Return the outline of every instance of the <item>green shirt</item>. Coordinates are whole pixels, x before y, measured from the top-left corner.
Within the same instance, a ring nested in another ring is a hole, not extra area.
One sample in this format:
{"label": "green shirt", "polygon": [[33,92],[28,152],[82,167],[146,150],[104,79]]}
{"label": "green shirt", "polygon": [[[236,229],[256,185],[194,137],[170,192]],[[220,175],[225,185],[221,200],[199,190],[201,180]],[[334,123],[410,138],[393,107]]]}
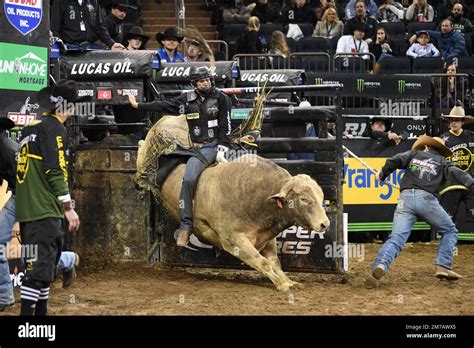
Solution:
{"label": "green shirt", "polygon": [[16,177],[17,181],[16,190],[16,219],[20,222],[28,222],[51,217],[64,218],[64,213],[61,202],[57,198],[69,194],[67,166],[67,134],[64,126],[56,115],[44,114],[40,120],[24,128],[22,140],[20,146]]}

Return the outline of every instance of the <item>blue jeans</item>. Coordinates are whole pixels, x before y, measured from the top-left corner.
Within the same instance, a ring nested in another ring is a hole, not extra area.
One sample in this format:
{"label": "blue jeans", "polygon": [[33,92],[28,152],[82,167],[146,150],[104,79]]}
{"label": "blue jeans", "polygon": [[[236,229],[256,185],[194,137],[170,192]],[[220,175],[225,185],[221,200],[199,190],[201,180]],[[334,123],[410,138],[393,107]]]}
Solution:
{"label": "blue jeans", "polygon": [[413,226],[419,217],[423,219],[442,234],[436,257],[435,264],[451,270],[454,249],[457,242],[457,230],[454,223],[440,204],[436,196],[423,190],[408,189],[401,192],[396,210],[394,215],[392,231],[388,239],[384,244],[378,254],[375,261],[372,266],[372,270],[381,263],[387,271],[392,263],[400,253],[410,235]]}
{"label": "blue jeans", "polygon": [[13,195],[7,202],[0,212],[0,283],[0,304],[10,304],[14,302],[12,280],[11,282],[9,264],[6,255],[6,245],[12,238],[12,229],[15,222],[15,201]]}
{"label": "blue jeans", "polygon": [[[195,157],[191,157],[187,162],[184,174],[182,185],[180,192],[180,199],[179,203],[180,207],[180,228],[188,229],[192,229],[193,225],[193,201],[198,181],[201,174],[208,165],[204,163],[199,159]],[[217,153],[217,147],[215,141],[203,147],[199,150],[201,153],[207,160],[209,164],[214,163]]]}
{"label": "blue jeans", "polygon": [[[13,195],[0,212],[0,248],[4,248],[7,243],[12,239],[12,231],[15,220],[15,199]],[[8,261],[5,254],[0,249],[0,304],[9,304],[14,302],[12,283],[10,277],[10,271]],[[69,271],[74,266],[75,256],[73,252],[62,252],[57,267],[58,265],[59,270]]]}

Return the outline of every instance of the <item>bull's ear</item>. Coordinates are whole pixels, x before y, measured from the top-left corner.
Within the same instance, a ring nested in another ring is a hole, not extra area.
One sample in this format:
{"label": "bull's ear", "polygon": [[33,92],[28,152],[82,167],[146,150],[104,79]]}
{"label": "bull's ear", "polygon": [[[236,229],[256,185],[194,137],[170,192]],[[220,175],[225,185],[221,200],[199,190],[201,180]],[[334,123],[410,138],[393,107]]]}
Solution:
{"label": "bull's ear", "polygon": [[267,199],[276,201],[277,205],[280,209],[282,209],[284,205],[284,200],[285,198],[280,194],[282,193],[279,193],[269,197],[269,198]]}

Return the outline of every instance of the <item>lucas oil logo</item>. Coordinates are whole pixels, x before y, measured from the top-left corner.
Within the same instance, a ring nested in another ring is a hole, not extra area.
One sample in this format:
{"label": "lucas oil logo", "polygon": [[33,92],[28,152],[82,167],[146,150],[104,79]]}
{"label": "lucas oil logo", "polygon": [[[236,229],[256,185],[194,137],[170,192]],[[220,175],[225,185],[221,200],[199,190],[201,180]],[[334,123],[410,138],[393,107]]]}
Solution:
{"label": "lucas oil logo", "polygon": [[7,18],[11,25],[24,35],[28,34],[35,30],[40,24],[42,19],[43,9],[43,4],[42,0],[5,0],[4,5],[4,10]]}

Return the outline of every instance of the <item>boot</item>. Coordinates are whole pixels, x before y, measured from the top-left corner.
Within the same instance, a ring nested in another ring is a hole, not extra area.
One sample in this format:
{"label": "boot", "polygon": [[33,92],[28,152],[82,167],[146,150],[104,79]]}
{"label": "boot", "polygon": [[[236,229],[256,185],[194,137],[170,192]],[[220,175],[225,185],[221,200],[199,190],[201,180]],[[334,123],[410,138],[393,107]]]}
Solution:
{"label": "boot", "polygon": [[66,271],[63,271],[63,289],[68,289],[73,283],[77,276],[76,269],[76,268],[79,264],[80,260],[79,256],[76,252],[75,255],[75,261],[73,266],[70,270]]}
{"label": "boot", "polygon": [[380,63],[376,63],[375,65],[373,74],[375,75],[379,75],[381,71],[381,65]]}
{"label": "boot", "polygon": [[177,246],[183,247],[187,246],[188,242],[189,242],[189,238],[191,234],[191,229],[181,228],[178,230],[179,232],[177,239]]}
{"label": "boot", "polygon": [[372,271],[372,275],[375,279],[379,280],[384,277],[384,276],[386,272],[384,266],[381,264],[380,264]]}
{"label": "boot", "polygon": [[460,279],[462,279],[462,276],[459,274],[442,266],[436,265],[436,272],[435,274],[436,278],[440,279],[444,279],[452,281]]}

